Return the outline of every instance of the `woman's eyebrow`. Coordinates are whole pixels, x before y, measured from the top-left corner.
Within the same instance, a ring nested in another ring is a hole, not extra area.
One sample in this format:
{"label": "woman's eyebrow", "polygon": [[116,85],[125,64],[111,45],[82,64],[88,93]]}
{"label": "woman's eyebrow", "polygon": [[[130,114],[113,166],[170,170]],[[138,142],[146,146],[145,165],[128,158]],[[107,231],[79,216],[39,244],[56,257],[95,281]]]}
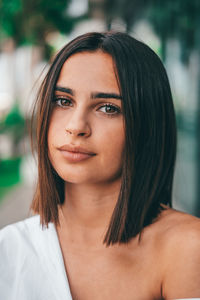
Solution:
{"label": "woman's eyebrow", "polygon": [[59,91],[67,93],[73,96],[74,96],[74,94],[73,90],[67,87],[56,86],[54,90],[57,91]]}
{"label": "woman's eyebrow", "polygon": [[[109,99],[113,98],[115,99],[122,100],[122,96],[118,94],[114,93],[97,92],[95,92],[91,94],[91,98],[94,99],[101,98],[105,99]],[[59,91],[67,93],[73,96],[75,95],[74,91],[70,88],[66,87],[56,86],[55,89],[55,91]]]}
{"label": "woman's eyebrow", "polygon": [[96,93],[92,93],[92,99],[100,98],[104,98],[107,99],[112,98],[122,100],[122,96],[118,94],[114,93],[110,93],[98,92],[94,92]]}

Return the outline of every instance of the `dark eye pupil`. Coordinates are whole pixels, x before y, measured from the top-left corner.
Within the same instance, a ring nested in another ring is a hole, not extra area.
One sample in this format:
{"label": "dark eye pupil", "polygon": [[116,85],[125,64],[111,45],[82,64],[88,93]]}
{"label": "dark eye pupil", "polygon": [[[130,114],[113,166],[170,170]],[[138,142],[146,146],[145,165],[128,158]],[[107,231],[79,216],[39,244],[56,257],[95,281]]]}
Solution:
{"label": "dark eye pupil", "polygon": [[115,112],[115,108],[111,106],[107,105],[106,108],[106,112]]}
{"label": "dark eye pupil", "polygon": [[69,104],[69,100],[65,99],[61,99],[61,104],[64,105]]}

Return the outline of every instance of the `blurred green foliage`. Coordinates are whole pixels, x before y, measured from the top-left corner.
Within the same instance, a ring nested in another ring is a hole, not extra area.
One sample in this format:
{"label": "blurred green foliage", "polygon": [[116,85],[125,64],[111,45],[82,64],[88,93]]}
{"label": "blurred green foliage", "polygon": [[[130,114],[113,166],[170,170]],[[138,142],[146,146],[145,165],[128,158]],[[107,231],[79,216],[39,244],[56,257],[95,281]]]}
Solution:
{"label": "blurred green foliage", "polygon": [[13,157],[20,155],[20,151],[19,146],[20,142],[25,135],[26,133],[25,120],[20,111],[19,108],[18,104],[16,103],[12,108],[8,114],[3,118],[5,119],[0,120],[0,134],[7,134],[11,139],[13,146],[12,153]]}
{"label": "blurred green foliage", "polygon": [[21,158],[19,157],[15,158],[12,158],[4,160],[0,160],[0,201],[4,195],[9,191],[10,187],[19,183],[20,181],[20,168]]}
{"label": "blurred green foliage", "polygon": [[0,134],[5,134],[9,136],[12,142],[12,152],[11,157],[6,159],[0,157],[0,199],[9,191],[10,187],[20,182],[20,167],[21,159],[22,155],[20,147],[20,143],[25,135],[26,133],[25,124],[25,120],[21,113],[17,104],[15,104],[10,111],[0,122]]}
{"label": "blurred green foliage", "polygon": [[162,54],[163,60],[165,60],[166,52],[166,43],[169,38],[175,38],[179,40],[181,45],[181,60],[185,63],[187,63],[191,52],[194,48],[200,49],[200,0],[105,0],[105,12],[108,30],[111,26],[112,22],[115,18],[119,17],[126,23],[126,31],[129,32],[134,24],[140,19],[144,17],[148,19],[153,26],[155,31],[161,39],[162,45]]}
{"label": "blurred green foliage", "polygon": [[67,14],[67,7],[71,1],[63,0],[47,0],[1,0],[0,12],[1,28],[2,32],[5,36],[9,36],[13,37],[17,45],[26,43],[37,44],[43,44],[45,39],[46,34],[56,30],[62,32],[69,32],[72,27],[72,20]]}
{"label": "blurred green foliage", "polygon": [[72,0],[4,0],[0,0],[0,40],[10,37],[15,41],[16,46],[30,44],[38,45],[44,49],[44,55],[47,60],[49,59],[52,53],[47,41],[46,38],[49,33],[57,31],[63,33],[68,33],[72,30],[73,26],[77,19],[70,17],[67,13],[67,9],[71,1]]}
{"label": "blurred green foliage", "polygon": [[105,0],[104,3],[104,8],[106,21],[108,30],[110,30],[112,26],[112,21],[116,18],[121,18],[124,22],[126,26],[126,31],[129,32],[134,24],[145,15],[145,10],[147,6],[149,0]]}
{"label": "blurred green foliage", "polygon": [[175,38],[179,40],[181,45],[181,59],[183,63],[188,63],[189,57],[192,50],[196,48],[200,50],[200,0],[164,0],[166,1],[158,0],[148,0],[150,5],[148,15],[149,19],[153,25],[155,30],[161,38],[163,47],[162,55],[164,60],[166,55],[166,41],[170,38]]}

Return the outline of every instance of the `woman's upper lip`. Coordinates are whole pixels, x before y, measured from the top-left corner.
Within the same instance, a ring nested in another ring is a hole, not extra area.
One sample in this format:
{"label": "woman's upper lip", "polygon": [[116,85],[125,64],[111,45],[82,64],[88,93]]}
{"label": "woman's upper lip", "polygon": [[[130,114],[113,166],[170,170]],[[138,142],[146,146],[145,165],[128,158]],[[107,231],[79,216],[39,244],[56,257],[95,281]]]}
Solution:
{"label": "woman's upper lip", "polygon": [[83,153],[91,155],[96,155],[96,153],[92,152],[89,150],[85,148],[78,146],[68,144],[64,144],[66,145],[62,145],[61,147],[58,147],[59,150],[64,151],[68,151],[76,153]]}

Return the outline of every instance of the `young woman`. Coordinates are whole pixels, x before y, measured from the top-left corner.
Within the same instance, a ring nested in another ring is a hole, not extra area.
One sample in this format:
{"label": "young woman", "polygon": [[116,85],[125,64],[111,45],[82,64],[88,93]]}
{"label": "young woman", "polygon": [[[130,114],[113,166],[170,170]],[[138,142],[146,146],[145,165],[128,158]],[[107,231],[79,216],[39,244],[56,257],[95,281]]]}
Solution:
{"label": "young woman", "polygon": [[36,215],[19,223],[7,226],[0,232],[0,289],[3,300],[19,299],[40,300],[65,300],[69,299],[80,300],[144,300],[193,298],[200,299],[200,223],[199,219],[171,208],[172,186],[176,152],[176,133],[175,116],[169,84],[165,70],[159,58],[148,46],[123,33],[115,32],[85,34],[74,39],[57,54],[40,89],[36,105],[37,128],[38,184],[32,207]]}

